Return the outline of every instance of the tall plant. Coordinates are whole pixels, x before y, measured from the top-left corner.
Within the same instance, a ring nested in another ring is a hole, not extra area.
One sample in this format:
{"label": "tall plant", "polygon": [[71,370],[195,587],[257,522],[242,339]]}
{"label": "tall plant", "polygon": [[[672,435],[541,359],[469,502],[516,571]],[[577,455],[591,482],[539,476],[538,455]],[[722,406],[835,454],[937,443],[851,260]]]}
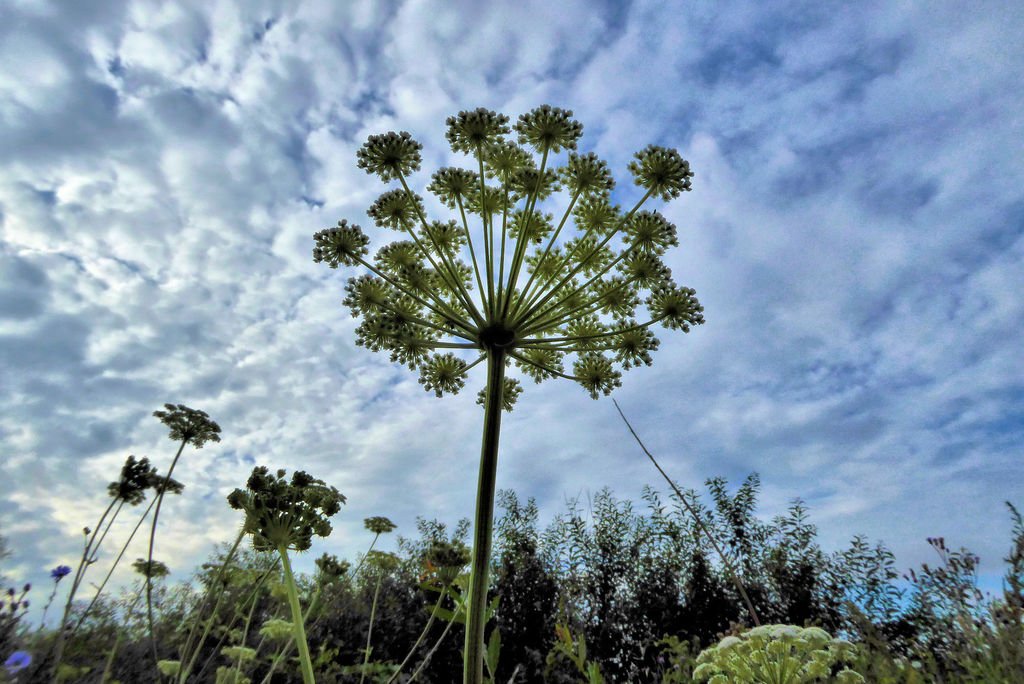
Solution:
{"label": "tall plant", "polygon": [[[365,269],[347,282],[345,303],[361,322],[356,331],[357,343],[419,371],[421,385],[438,396],[462,390],[470,369],[486,361],[486,384],[478,399],[485,411],[474,527],[469,606],[464,657],[464,683],[483,682],[484,631],[501,411],[511,409],[522,388],[516,379],[505,376],[511,362],[537,383],[556,376],[579,382],[595,399],[621,385],[621,370],[651,363],[651,353],[659,347],[652,326],[687,331],[704,320],[693,289],[677,286],[661,257],[677,242],[675,226],[657,212],[640,210],[651,197],[668,201],[691,189],[691,168],[676,150],[652,145],[637,153],[628,168],[645,194],[625,213],[609,199],[615,183],[606,163],[592,153],[575,153],[583,128],[570,111],[544,105],[520,117],[514,127],[517,143],[504,137],[512,133],[507,116],[481,108],[448,118],[446,137],[453,151],[471,156],[476,169],[445,167],[434,173],[427,189],[456,214],[456,220],[427,222],[422,198],[411,190],[408,176],[420,168],[422,146],[406,132],[372,135],[357,153],[357,166],[397,186],[381,195],[367,211],[377,226],[405,234],[368,257],[369,239],[359,226],[345,221],[315,234],[314,261]],[[560,189],[569,201],[558,221],[542,210],[543,203]],[[639,323],[635,309],[644,302],[650,319]],[[555,155],[568,150],[564,166],[555,166]],[[480,226],[471,228],[466,214],[479,216]]]}

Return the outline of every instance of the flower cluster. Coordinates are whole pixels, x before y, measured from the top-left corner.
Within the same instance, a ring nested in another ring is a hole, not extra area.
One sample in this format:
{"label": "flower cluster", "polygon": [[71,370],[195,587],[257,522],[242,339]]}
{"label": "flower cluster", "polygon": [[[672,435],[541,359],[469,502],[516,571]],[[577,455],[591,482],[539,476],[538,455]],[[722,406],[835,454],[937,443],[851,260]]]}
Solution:
{"label": "flower cluster", "polygon": [[329,536],[332,528],[328,518],[338,513],[347,498],[336,489],[302,471],[295,471],[289,483],[285,478],[285,470],[279,470],[273,475],[264,465],[254,468],[244,490],[236,489],[227,497],[230,507],[246,512],[245,530],[253,535],[253,545],[256,550],[269,551],[284,549],[302,551],[310,549],[313,534],[323,537]]}
{"label": "flower cluster", "polygon": [[[446,167],[434,173],[426,189],[454,213],[447,221],[427,221],[424,199],[409,188],[409,175],[420,168],[422,147],[407,132],[372,135],[358,153],[358,166],[386,183],[398,181],[369,207],[368,214],[378,228],[402,233],[402,238],[383,245],[370,257],[370,239],[360,227],[345,220],[314,235],[313,261],[360,268],[364,271],[348,280],[344,303],[359,321],[357,343],[418,371],[420,385],[439,396],[462,390],[470,369],[495,352],[536,382],[560,376],[577,382],[595,399],[621,385],[621,371],[650,364],[659,344],[652,326],[686,332],[705,321],[694,290],[676,284],[663,258],[678,242],[675,226],[657,211],[640,209],[650,197],[670,200],[691,189],[692,171],[676,150],[652,145],[637,153],[628,168],[645,194],[628,212],[610,202],[615,183],[607,164],[594,153],[576,153],[583,128],[570,111],[544,105],[520,117],[511,128],[507,116],[481,108],[448,117],[446,137],[453,151],[470,155],[473,168]],[[517,378],[504,378],[501,405],[510,411],[521,389]],[[561,190],[569,202],[560,216],[541,210],[541,204]],[[568,151],[564,165],[555,164],[555,154]],[[468,215],[478,216],[478,226],[471,225]],[[636,314],[642,305],[648,315]]]}
{"label": "flower cluster", "polygon": [[385,517],[379,516],[369,517],[364,519],[364,528],[377,535],[389,533],[397,527],[392,521]]}
{"label": "flower cluster", "polygon": [[443,586],[450,586],[470,561],[470,552],[463,544],[434,540],[425,552],[424,563],[429,574],[434,574]]}
{"label": "flower cluster", "polygon": [[217,423],[209,419],[208,414],[203,411],[189,408],[181,404],[174,405],[169,403],[164,405],[167,411],[156,411],[152,414],[170,428],[169,438],[175,441],[181,440],[199,449],[208,441],[220,442],[219,434],[221,429]]}
{"label": "flower cluster", "polygon": [[[828,678],[834,663],[852,660],[855,655],[855,646],[844,640],[831,638],[828,633],[817,627],[802,628],[794,626],[774,624],[757,627],[737,636],[727,636],[716,645],[705,650],[698,656],[693,676],[695,681],[706,681],[710,684],[751,683],[769,681],[784,684],[800,684]],[[864,678],[856,672],[844,667],[834,678],[841,684],[864,683]]]}
{"label": "flower cluster", "polygon": [[113,498],[122,500],[133,506],[137,505],[144,501],[146,490],[159,485],[159,481],[156,468],[151,466],[148,458],[136,459],[134,455],[129,455],[122,467],[119,479],[109,484],[107,490],[109,495]]}
{"label": "flower cluster", "polygon": [[341,579],[350,569],[350,565],[349,561],[339,560],[336,555],[324,553],[320,558],[316,559],[315,564],[319,570],[322,578],[327,581],[333,581]]}

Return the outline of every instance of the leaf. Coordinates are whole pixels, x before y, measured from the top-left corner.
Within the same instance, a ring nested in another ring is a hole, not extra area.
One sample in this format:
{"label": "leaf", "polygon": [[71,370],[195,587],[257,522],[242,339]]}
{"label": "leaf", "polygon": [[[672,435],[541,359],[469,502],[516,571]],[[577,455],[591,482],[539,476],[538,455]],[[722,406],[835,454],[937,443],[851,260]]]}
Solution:
{"label": "leaf", "polygon": [[490,640],[487,647],[486,660],[487,667],[491,677],[496,679],[497,666],[501,648],[501,639],[499,630],[496,627],[492,632]]}

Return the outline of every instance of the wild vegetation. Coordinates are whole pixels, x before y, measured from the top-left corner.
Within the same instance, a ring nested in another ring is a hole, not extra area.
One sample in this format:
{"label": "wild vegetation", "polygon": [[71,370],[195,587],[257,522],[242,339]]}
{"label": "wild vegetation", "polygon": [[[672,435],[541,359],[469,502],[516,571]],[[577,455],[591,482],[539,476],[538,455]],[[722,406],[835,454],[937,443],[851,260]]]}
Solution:
{"label": "wild vegetation", "polygon": [[[744,681],[742,653],[762,649],[772,662],[795,664],[787,676],[749,681],[846,681],[839,672],[855,672],[870,682],[1024,682],[1024,522],[1016,508],[1007,502],[1014,525],[1002,597],[985,599],[976,586],[977,557],[965,549],[951,550],[941,537],[929,539],[940,563],[907,572],[910,590],[900,591],[892,552],[857,535],[846,550],[827,553],[820,548],[807,509],[799,499],[768,523],[755,516],[760,479],[753,473],[731,495],[723,478],[707,479],[704,499],[693,489],[666,496],[647,486],[640,508],[605,489],[585,500],[577,496],[542,530],[535,501],[499,491],[494,554],[487,597],[486,679],[504,683]],[[36,590],[28,586],[9,588],[0,618],[0,654],[5,660],[2,681],[190,682],[446,683],[461,677],[468,588],[468,519],[453,526],[420,518],[414,535],[397,537],[394,553],[372,548],[395,527],[385,516],[366,519],[368,551],[352,563],[322,553],[312,576],[291,574],[288,551],[315,551],[346,498],[327,484],[297,472],[289,479],[257,467],[246,486],[228,498],[244,515],[241,533],[233,545],[225,544],[191,577],[172,582],[163,563],[140,558],[133,565],[141,577],[116,596],[99,594],[71,602],[61,628],[29,624],[25,608]],[[108,493],[141,504],[129,485],[133,477],[140,494],[161,488],[154,470],[130,457]],[[752,630],[753,618],[717,556],[716,545],[738,572],[763,627]],[[74,574],[81,580],[94,565],[112,565],[122,554],[103,553],[95,542]],[[71,595],[71,567],[59,565],[51,573],[50,601]],[[146,605],[147,583],[151,586],[152,633]],[[206,419],[179,406],[170,414]]]}
{"label": "wild vegetation", "polygon": [[[677,284],[663,257],[678,244],[675,226],[645,202],[674,200],[691,189],[691,166],[675,149],[648,145],[627,166],[643,196],[626,212],[612,203],[613,175],[595,153],[574,153],[583,128],[571,112],[543,105],[508,125],[509,117],[481,108],[448,118],[446,137],[454,153],[466,154],[475,170],[449,167],[435,171],[427,188],[457,219],[427,222],[424,199],[410,189],[408,178],[420,168],[422,146],[406,132],[372,135],[356,156],[359,167],[396,187],[382,194],[367,211],[377,227],[401,234],[369,256],[370,237],[347,219],[314,235],[313,261],[357,270],[347,283],[344,303],[357,320],[356,343],[419,372],[419,383],[438,396],[460,392],[475,365],[486,369],[483,428],[473,526],[420,519],[415,537],[399,537],[394,553],[373,548],[395,525],[382,515],[365,519],[369,550],[354,563],[323,554],[312,577],[294,574],[290,557],[324,542],[347,498],[310,473],[257,467],[227,501],[240,517],[240,533],[192,577],[171,583],[167,566],[155,559],[161,504],[168,494],[182,495],[184,484],[171,478],[185,447],[220,441],[220,427],[204,413],[178,404],[154,413],[180,445],[164,477],[144,459],[129,458],[108,491],[112,501],[85,535],[79,564],[54,567],[49,603],[59,596],[64,608],[54,625],[31,626],[25,616],[31,587],[11,588],[0,619],[0,677],[22,682],[406,683],[675,682],[1024,682],[1024,527],[1017,509],[1004,596],[986,602],[974,583],[978,557],[931,538],[942,565],[909,572],[910,595],[899,592],[893,554],[857,535],[848,550],[826,554],[815,542],[816,532],[800,499],[769,523],[754,516],[760,479],[752,473],[732,495],[721,477],[705,481],[711,505],[670,480],[667,498],[651,487],[643,490],[643,511],[603,490],[585,502],[577,498],[542,531],[535,501],[495,489],[501,418],[523,390],[512,369],[537,382],[561,377],[578,383],[595,399],[620,387],[622,371],[649,364],[660,345],[652,327],[685,332],[705,321],[694,290]],[[133,535],[149,519],[148,555],[132,565],[142,577],[116,597],[102,593]],[[99,553],[119,513],[154,496],[116,557]],[[77,597],[91,568],[110,559],[109,572],[88,601]],[[559,192],[569,200],[557,223],[544,202]]]}

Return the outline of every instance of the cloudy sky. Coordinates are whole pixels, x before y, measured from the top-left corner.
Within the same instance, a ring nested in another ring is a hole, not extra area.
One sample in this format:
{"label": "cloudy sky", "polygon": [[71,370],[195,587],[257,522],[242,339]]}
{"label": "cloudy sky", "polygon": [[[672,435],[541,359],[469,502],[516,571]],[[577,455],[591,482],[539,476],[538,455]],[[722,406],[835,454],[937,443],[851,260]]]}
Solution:
{"label": "cloudy sky", "polygon": [[[664,330],[653,367],[629,371],[615,397],[667,471],[688,488],[723,475],[733,489],[754,470],[764,482],[758,514],[767,521],[802,496],[826,552],[845,548],[857,532],[894,550],[900,570],[939,560],[924,538],[940,535],[981,555],[982,587],[997,591],[1011,537],[1006,500],[1024,507],[1024,364],[1021,360],[1024,270],[1024,90],[1024,11],[1018,2],[960,3],[744,3],[576,1],[462,2],[60,2],[0,0],[0,530],[13,552],[3,574],[44,585],[49,568],[79,555],[81,527],[93,524],[106,503],[105,489],[128,454],[150,457],[164,471],[177,448],[152,412],[170,401],[205,411],[222,426],[222,443],[185,451],[175,475],[187,488],[164,507],[157,551],[180,579],[235,533],[240,518],[223,500],[257,464],[310,471],[349,497],[332,536],[313,548],[352,557],[369,543],[362,518],[384,514],[412,537],[416,515],[453,523],[472,514],[483,413],[473,400],[484,379],[479,366],[462,395],[438,399],[422,390],[414,373],[354,344],[354,323],[341,303],[346,272],[312,262],[313,233],[346,218],[367,228],[374,248],[384,242],[365,212],[386,186],[356,167],[356,152],[370,134],[405,129],[423,144],[424,169],[411,180],[421,194],[438,166],[466,163],[444,143],[445,117],[482,106],[516,117],[543,103],[572,110],[585,127],[580,149],[606,158],[619,182],[613,199],[627,207],[640,196],[625,166],[649,142],[679,149],[695,171],[693,191],[659,209],[677,225],[681,244],[666,257],[678,282],[696,289],[708,323],[687,334]],[[618,418],[610,399],[593,401],[578,385],[562,380],[531,384],[503,424],[498,486],[538,500],[543,523],[565,510],[564,499],[610,486],[617,497],[638,501],[644,484],[665,488]],[[449,218],[428,198],[433,218]]]}

